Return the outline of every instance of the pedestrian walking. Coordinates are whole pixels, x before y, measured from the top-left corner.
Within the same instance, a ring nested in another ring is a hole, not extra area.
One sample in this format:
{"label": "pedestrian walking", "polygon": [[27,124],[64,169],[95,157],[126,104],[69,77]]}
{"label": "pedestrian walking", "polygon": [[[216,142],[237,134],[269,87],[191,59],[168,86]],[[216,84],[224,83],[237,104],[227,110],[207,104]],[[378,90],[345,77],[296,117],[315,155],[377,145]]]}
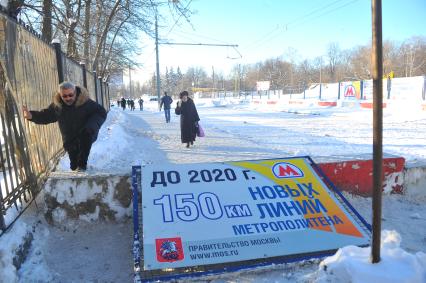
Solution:
{"label": "pedestrian walking", "polygon": [[162,107],[164,108],[165,117],[166,121],[166,123],[169,123],[170,121],[170,113],[171,105],[173,101],[173,99],[168,95],[166,91],[165,90],[164,95],[161,99],[160,106],[160,112]]}
{"label": "pedestrian walking", "polygon": [[177,102],[177,106],[175,110],[175,114],[180,115],[181,143],[186,143],[186,147],[188,148],[194,143],[196,136],[198,124],[200,120],[197,110],[193,101],[189,96],[188,91],[182,91],[179,96],[181,99]]}
{"label": "pedestrian walking", "polygon": [[121,102],[121,106],[124,111],[126,108],[126,99],[123,97],[122,96]]}
{"label": "pedestrian walking", "polygon": [[131,102],[129,102],[130,106],[130,110],[133,111],[135,110],[135,103],[133,99],[128,100]]}
{"label": "pedestrian walking", "polygon": [[140,111],[143,111],[143,107],[144,99],[143,101],[142,96],[138,101],[140,109]]}
{"label": "pedestrian walking", "polygon": [[63,146],[69,157],[71,170],[85,171],[87,168],[87,163],[92,144],[96,141],[100,127],[104,122],[107,116],[106,110],[100,105],[91,99],[87,90],[80,86],[76,86],[70,82],[63,82],[58,86],[58,91],[54,97],[52,102],[47,108],[40,111],[29,111],[27,107],[23,105],[23,114],[24,118],[36,124],[46,124],[58,122],[63,142]]}

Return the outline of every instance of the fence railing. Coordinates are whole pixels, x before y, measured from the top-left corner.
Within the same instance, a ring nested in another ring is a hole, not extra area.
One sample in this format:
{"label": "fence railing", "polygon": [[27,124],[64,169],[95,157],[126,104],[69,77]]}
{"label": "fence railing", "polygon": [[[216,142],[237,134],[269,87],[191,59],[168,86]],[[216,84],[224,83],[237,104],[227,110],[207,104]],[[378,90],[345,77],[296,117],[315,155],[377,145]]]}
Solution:
{"label": "fence railing", "polygon": [[60,49],[60,44],[49,44],[41,40],[39,35],[16,22],[0,12],[0,139],[1,143],[0,158],[0,236],[15,221],[35,198],[49,172],[53,169],[63,152],[61,136],[57,124],[41,125],[36,125],[25,120],[22,116],[22,106],[26,105],[30,109],[38,110],[47,107],[51,102],[60,81],[68,80],[88,88],[91,98],[109,110],[109,86],[93,73],[86,70],[84,66],[65,56]]}

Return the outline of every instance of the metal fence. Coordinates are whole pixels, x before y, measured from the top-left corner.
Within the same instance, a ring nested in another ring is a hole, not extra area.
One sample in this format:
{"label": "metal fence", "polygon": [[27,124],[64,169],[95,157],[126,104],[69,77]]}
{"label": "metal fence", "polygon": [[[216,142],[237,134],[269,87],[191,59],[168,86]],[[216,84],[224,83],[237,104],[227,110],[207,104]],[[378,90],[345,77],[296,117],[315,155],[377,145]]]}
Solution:
{"label": "metal fence", "polygon": [[0,139],[1,143],[0,158],[0,235],[4,233],[34,199],[39,191],[48,174],[56,164],[63,152],[61,136],[57,124],[41,125],[36,125],[25,120],[22,116],[22,106],[26,105],[30,109],[38,110],[47,107],[51,102],[60,81],[68,80],[88,88],[91,98],[109,110],[109,86],[93,73],[86,71],[84,66],[65,56],[60,49],[60,44],[51,45],[41,40],[39,35],[0,12]]}

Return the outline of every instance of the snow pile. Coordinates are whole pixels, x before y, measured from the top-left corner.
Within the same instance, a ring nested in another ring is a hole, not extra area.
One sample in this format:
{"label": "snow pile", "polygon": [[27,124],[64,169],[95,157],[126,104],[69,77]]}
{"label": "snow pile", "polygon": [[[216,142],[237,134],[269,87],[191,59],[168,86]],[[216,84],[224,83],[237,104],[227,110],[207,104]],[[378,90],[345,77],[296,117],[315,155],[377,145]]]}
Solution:
{"label": "snow pile", "polygon": [[12,259],[11,254],[1,249],[0,250],[0,274],[1,282],[17,282],[18,280],[17,276],[16,275],[16,269],[14,265],[13,267],[13,263]]}
{"label": "snow pile", "polygon": [[18,282],[17,270],[14,264],[16,260],[17,255],[22,248],[23,243],[27,242],[25,238],[32,237],[31,230],[30,226],[23,222],[17,222],[12,228],[9,232],[3,235],[0,239],[0,282]]}
{"label": "snow pile", "polygon": [[407,190],[405,193],[414,199],[426,201],[426,164],[422,164],[415,166],[409,166],[405,168],[404,173],[404,182],[405,186],[410,188],[410,190]]}
{"label": "snow pile", "polygon": [[404,282],[419,283],[426,282],[426,254],[422,252],[418,252],[415,254],[410,254],[400,248],[401,238],[397,232],[385,230],[381,235],[381,259],[379,263],[373,264],[370,261],[371,247],[363,248],[352,246],[348,246],[338,250],[335,255],[327,258],[320,263],[319,270],[319,274],[315,282],[319,283],[332,282],[346,282],[361,283],[365,282],[386,283],[394,283]]}
{"label": "snow pile", "polygon": [[48,240],[50,236],[50,233],[48,227],[40,225],[40,221],[37,225],[33,225],[34,237],[31,248],[26,261],[22,265],[17,273],[18,273],[19,277],[19,282],[53,282],[56,273],[51,270],[47,264],[45,257],[47,256],[45,251],[46,245],[50,244]]}

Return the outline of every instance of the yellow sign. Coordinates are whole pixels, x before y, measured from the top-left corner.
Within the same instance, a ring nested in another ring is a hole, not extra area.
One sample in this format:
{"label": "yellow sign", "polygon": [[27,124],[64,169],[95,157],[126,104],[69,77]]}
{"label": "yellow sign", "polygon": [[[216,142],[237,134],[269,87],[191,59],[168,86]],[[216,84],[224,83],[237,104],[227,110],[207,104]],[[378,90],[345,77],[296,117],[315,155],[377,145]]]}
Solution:
{"label": "yellow sign", "polygon": [[384,74],[383,78],[385,79],[388,78],[393,79],[394,77],[394,71],[390,71],[388,74]]}

